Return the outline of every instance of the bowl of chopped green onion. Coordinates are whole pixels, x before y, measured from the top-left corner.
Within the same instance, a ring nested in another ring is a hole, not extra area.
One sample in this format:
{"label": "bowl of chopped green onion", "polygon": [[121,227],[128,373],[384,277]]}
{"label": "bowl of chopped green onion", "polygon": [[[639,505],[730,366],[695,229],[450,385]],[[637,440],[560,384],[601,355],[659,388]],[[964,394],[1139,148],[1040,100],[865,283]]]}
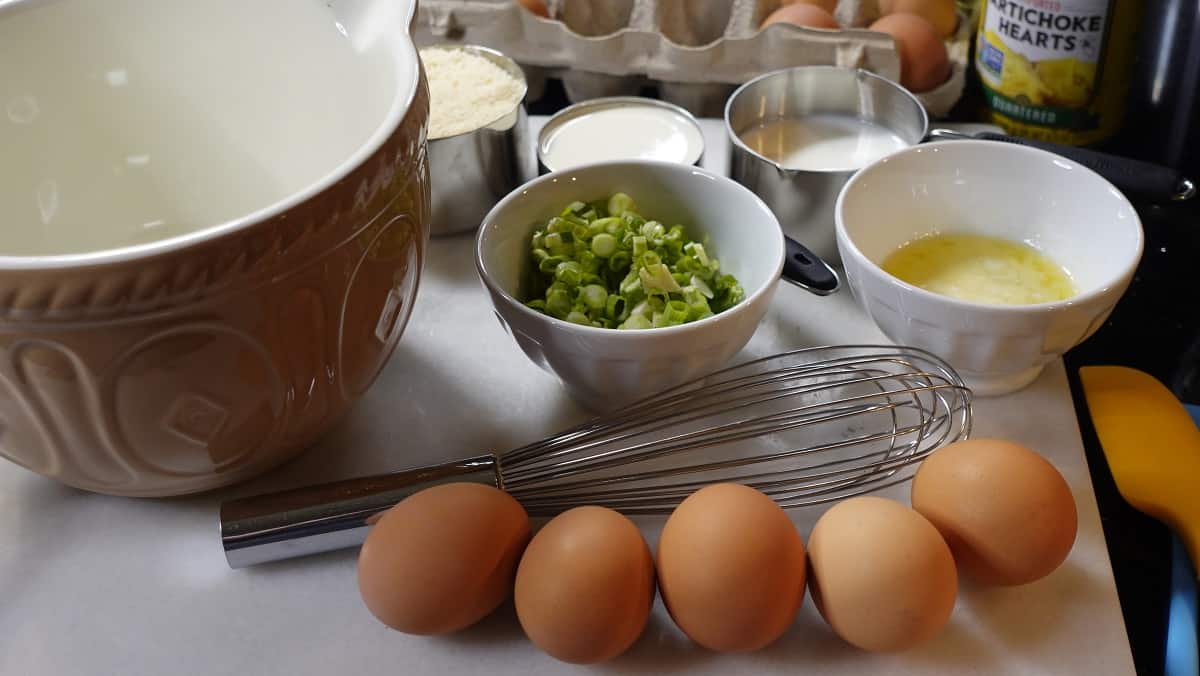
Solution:
{"label": "bowl of chopped green onion", "polygon": [[610,409],[718,369],[744,347],[763,318],[780,278],[786,252],[781,227],[770,209],[752,192],[728,178],[681,164],[639,160],[589,165],[540,177],[508,195],[485,217],[476,240],[476,265],[500,320],[531,361],[558,377],[574,398],[593,409]]}

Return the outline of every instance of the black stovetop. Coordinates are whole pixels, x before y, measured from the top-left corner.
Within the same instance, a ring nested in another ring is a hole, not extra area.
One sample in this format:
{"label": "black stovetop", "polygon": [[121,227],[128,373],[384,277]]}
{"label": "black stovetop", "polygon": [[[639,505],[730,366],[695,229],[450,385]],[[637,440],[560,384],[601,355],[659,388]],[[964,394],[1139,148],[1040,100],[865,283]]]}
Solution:
{"label": "black stovetop", "polygon": [[1078,367],[1088,365],[1122,365],[1140,369],[1157,377],[1187,402],[1200,404],[1200,200],[1165,207],[1139,206],[1146,237],[1145,253],[1131,287],[1101,331],[1065,356],[1067,367],[1125,621],[1138,674],[1162,674],[1165,642],[1171,554],[1169,532],[1161,523],[1137,512],[1120,497],[1089,419],[1077,378]]}

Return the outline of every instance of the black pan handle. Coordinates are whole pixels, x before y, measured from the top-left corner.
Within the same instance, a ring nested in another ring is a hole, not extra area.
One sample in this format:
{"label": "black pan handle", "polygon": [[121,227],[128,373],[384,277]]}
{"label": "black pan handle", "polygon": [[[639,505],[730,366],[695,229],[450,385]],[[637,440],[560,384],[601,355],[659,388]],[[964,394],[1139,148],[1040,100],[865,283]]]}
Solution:
{"label": "black pan handle", "polygon": [[832,267],[793,238],[785,236],[786,252],[782,275],[784,280],[819,296],[829,295],[840,289],[840,278]]}
{"label": "black pan handle", "polygon": [[1063,156],[1093,170],[1111,182],[1117,188],[1131,197],[1157,203],[1190,200],[1197,192],[1193,182],[1179,172],[1171,168],[1139,160],[1104,153],[1094,150],[1017,137],[991,132],[983,132],[972,135],[977,139],[998,141],[1033,147]]}

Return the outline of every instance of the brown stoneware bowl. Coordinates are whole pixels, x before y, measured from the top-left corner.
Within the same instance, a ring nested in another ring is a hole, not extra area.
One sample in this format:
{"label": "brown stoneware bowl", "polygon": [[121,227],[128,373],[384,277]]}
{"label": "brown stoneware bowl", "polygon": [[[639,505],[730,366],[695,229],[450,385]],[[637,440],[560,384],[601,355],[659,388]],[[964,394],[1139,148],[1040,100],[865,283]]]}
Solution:
{"label": "brown stoneware bowl", "polygon": [[[206,490],[244,480],[290,458],[326,431],[371,384],[394,349],[411,312],[429,233],[430,191],[426,153],[427,91],[409,32],[416,0],[353,0],[322,2],[214,0],[197,7],[189,0],[118,0],[114,2],[17,0],[0,6],[0,45],[7,35],[37,37],[0,46],[1,77],[37,61],[69,38],[79,49],[49,61],[37,78],[16,81],[17,98],[0,102],[0,137],[46,142],[26,148],[36,167],[0,153],[0,179],[34,188],[42,224],[25,222],[22,210],[0,210],[0,228],[107,226],[109,203],[79,185],[106,185],[100,151],[55,147],[54,125],[70,121],[73,87],[108,87],[92,99],[111,107],[100,124],[113,126],[112,138],[134,138],[118,171],[156,170],[154,186],[177,208],[170,213],[194,215],[196,227],[168,236],[78,252],[70,236],[63,251],[27,253],[0,237],[0,454],[32,471],[76,487],[115,495],[162,496]],[[65,213],[83,198],[93,200],[88,223],[70,222]],[[117,201],[140,184],[119,184],[109,194]],[[145,81],[172,82],[169,88],[136,88]],[[221,215],[216,203],[238,211]]]}

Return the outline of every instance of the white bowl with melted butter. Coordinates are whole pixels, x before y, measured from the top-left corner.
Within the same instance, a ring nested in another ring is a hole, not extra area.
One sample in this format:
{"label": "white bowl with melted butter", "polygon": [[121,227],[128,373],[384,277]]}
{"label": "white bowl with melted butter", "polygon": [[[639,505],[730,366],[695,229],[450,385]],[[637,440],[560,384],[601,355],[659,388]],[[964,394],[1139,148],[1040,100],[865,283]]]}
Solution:
{"label": "white bowl with melted butter", "polygon": [[849,286],[863,308],[889,338],[898,343],[927,349],[952,363],[978,395],[998,395],[1018,390],[1035,380],[1044,366],[1087,338],[1102,325],[1128,287],[1143,251],[1143,232],[1136,210],[1116,188],[1094,172],[1059,156],[1038,149],[991,141],[965,141],[914,146],[861,169],[844,187],[836,204],[836,235]]}

